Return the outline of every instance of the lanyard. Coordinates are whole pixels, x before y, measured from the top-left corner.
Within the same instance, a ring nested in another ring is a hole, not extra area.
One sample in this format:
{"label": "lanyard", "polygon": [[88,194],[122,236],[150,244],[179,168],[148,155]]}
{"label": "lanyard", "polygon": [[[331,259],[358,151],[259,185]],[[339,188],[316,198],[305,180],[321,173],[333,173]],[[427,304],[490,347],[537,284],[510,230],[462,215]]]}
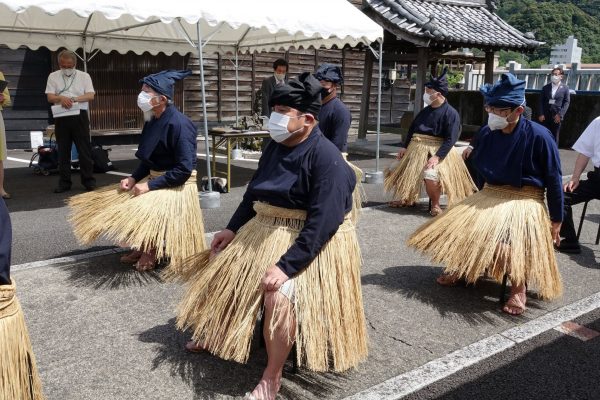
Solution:
{"label": "lanyard", "polygon": [[74,72],[70,78],[70,82],[67,87],[67,81],[65,78],[64,74],[61,73],[65,87],[58,93],[56,94],[59,95],[69,90],[73,83],[77,72],[75,70]]}

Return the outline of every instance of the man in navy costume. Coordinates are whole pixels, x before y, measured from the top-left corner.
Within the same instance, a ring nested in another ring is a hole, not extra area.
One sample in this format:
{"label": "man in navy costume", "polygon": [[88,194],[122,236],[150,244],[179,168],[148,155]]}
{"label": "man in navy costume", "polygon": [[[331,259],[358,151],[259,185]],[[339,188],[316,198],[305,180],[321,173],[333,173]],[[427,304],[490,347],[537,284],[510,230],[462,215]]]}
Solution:
{"label": "man in navy costume", "polygon": [[318,116],[319,128],[325,137],[329,139],[343,153],[347,152],[348,133],[351,125],[351,115],[348,108],[337,96],[337,88],[343,82],[343,78],[341,70],[339,66],[327,63],[323,63],[316,71],[315,78],[319,80],[323,88],[321,92],[322,100],[322,106]]}
{"label": "man in navy costume", "polygon": [[[282,369],[295,340],[298,344],[298,361],[313,371],[326,371],[332,366],[338,372],[355,366],[366,357],[367,350],[365,324],[360,285],[360,258],[355,230],[349,216],[352,206],[352,193],[356,183],[355,175],[336,146],[325,137],[318,127],[316,118],[321,106],[321,85],[309,72],[304,74],[275,89],[269,102],[273,110],[268,124],[272,141],[265,150],[240,204],[225,229],[216,234],[211,245],[211,257],[202,261],[180,308],[178,326],[193,328],[193,337],[186,347],[190,351],[207,350],[222,358],[245,362],[249,350],[257,311],[252,319],[248,317],[263,295],[265,328],[264,333],[268,357],[268,364],[259,383],[245,399],[274,400],[280,387]],[[340,304],[334,312],[327,304]],[[217,294],[213,288],[217,285],[222,288]],[[235,306],[229,306],[235,296]]]}
{"label": "man in navy costume", "polygon": [[[446,265],[445,274],[438,278],[438,283],[445,286],[455,285],[460,278],[472,283],[485,273],[500,281],[507,273],[512,283],[510,297],[503,309],[507,314],[518,315],[525,311],[527,285],[536,285],[541,299],[557,298],[563,291],[553,246],[560,242],[559,233],[563,216],[563,197],[560,160],[557,145],[547,129],[541,125],[521,117],[525,100],[525,82],[506,72],[495,85],[489,84],[481,88],[489,123],[480,130],[471,158],[474,166],[485,180],[484,189],[452,207],[441,217],[421,227],[409,240],[409,244],[430,255],[433,259]],[[548,208],[544,203],[545,190]]]}
{"label": "man in navy costume", "polygon": [[417,114],[408,131],[406,139],[398,152],[397,159],[400,161],[396,168],[391,168],[386,172],[385,189],[393,194],[394,199],[390,202],[390,206],[395,207],[413,206],[418,198],[423,180],[426,191],[431,201],[431,215],[436,216],[442,212],[440,205],[440,197],[443,191],[447,194],[449,204],[459,201],[475,191],[475,187],[463,162],[453,146],[459,138],[460,130],[460,118],[458,113],[448,102],[445,97],[448,91],[446,68],[439,77],[432,76],[429,82],[425,84],[425,91],[423,97],[426,107]]}

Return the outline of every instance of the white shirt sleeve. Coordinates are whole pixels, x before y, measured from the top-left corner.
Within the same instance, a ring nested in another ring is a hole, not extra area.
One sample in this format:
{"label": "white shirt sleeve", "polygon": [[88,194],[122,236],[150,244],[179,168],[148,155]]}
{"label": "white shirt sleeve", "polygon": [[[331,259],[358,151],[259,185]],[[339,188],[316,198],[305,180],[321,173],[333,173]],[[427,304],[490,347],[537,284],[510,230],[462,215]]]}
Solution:
{"label": "white shirt sleeve", "polygon": [[84,87],[84,93],[95,93],[95,92],[90,75],[86,73],[84,77],[84,83],[83,81]]}
{"label": "white shirt sleeve", "polygon": [[572,148],[576,151],[585,156],[590,158],[594,158],[595,143],[600,137],[600,116],[591,122],[580,136],[575,143]]}
{"label": "white shirt sleeve", "polygon": [[52,73],[48,76],[47,83],[45,93],[48,94],[50,93],[55,94],[59,91],[58,90],[55,79],[53,79],[53,75]]}

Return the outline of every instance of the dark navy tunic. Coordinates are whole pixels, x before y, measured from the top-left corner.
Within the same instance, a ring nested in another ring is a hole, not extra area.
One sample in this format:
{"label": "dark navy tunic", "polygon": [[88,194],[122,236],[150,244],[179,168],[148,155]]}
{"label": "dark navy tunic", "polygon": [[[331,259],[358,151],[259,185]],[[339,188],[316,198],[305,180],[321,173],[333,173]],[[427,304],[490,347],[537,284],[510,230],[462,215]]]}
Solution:
{"label": "dark navy tunic", "polygon": [[304,226],[295,242],[276,264],[291,278],[309,265],[329,239],[333,236],[343,221],[345,216],[352,208],[352,194],[356,181],[355,174],[344,160],[339,150],[315,127],[307,139],[294,147],[288,147],[273,141],[268,145],[259,162],[258,168],[249,184],[242,200],[226,228],[236,232],[254,216],[253,203],[257,201],[265,202],[271,205],[285,208],[307,210],[307,217]]}
{"label": "dark navy tunic", "polygon": [[150,190],[179,186],[184,184],[190,176],[192,171],[196,168],[196,151],[197,147],[196,138],[196,128],[190,119],[177,110],[174,106],[169,105],[158,119],[154,118],[145,124],[142,131],[139,148],[135,155],[142,162],[131,175],[137,182],[149,175],[150,170],[166,171],[164,175],[153,179],[148,183]]}
{"label": "dark navy tunic", "polygon": [[321,106],[318,118],[319,124],[319,128],[325,137],[329,139],[343,153],[347,152],[347,147],[348,135],[351,123],[351,113],[345,104],[339,99],[339,98],[335,97]]}
{"label": "dark navy tunic", "polygon": [[0,198],[0,285],[10,284],[11,249],[12,239],[12,228],[9,213],[4,200]]}
{"label": "dark navy tunic", "polygon": [[557,145],[547,129],[538,123],[521,118],[511,134],[505,134],[500,130],[491,131],[487,124],[479,131],[473,152],[470,156],[474,166],[483,177],[487,183],[494,185],[509,185],[514,187],[533,186],[548,189],[546,194],[551,221],[558,222],[563,221],[563,198],[561,165]]}
{"label": "dark navy tunic", "polygon": [[435,108],[428,106],[419,112],[413,121],[409,129],[407,137],[403,147],[407,148],[411,140],[414,133],[429,135],[443,138],[443,143],[435,154],[440,158],[444,158],[449,152],[459,138],[460,130],[460,118],[458,112],[446,101],[439,107]]}

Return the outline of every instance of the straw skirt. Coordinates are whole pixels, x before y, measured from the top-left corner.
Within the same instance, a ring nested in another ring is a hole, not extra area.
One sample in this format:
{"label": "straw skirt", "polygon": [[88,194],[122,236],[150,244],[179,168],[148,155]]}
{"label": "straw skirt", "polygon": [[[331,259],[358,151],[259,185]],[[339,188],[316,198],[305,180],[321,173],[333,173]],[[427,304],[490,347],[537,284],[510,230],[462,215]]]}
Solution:
{"label": "straw skirt", "polygon": [[517,188],[509,186],[494,186],[486,184],[483,190],[450,207],[442,214],[421,226],[409,239],[408,244],[430,256],[434,262],[445,264],[445,273],[456,275],[473,284],[485,271],[499,283],[505,273],[509,273],[511,278],[517,285],[524,283],[537,287],[540,297],[544,299],[552,299],[560,296],[562,292],[562,284],[556,261],[551,234],[551,223],[544,201],[544,191],[540,188],[528,186]]}
{"label": "straw skirt", "polygon": [[363,177],[364,175],[362,170],[357,166],[347,160],[347,153],[342,153],[344,158],[355,174],[356,180],[356,185],[354,190],[352,194],[353,204],[352,208],[351,215],[352,222],[356,225],[358,222],[363,203],[367,201],[366,193],[362,184]]}
{"label": "straw skirt", "polygon": [[[71,197],[68,201],[71,211],[69,218],[76,236],[81,243],[89,244],[102,235],[118,243],[126,243],[139,250],[156,249],[158,259],[170,258],[171,265],[175,266],[180,265],[183,260],[206,249],[202,212],[200,208],[196,180],[196,172],[193,170],[192,176],[181,186],[150,191],[140,196],[134,196],[132,192],[120,190],[118,185],[112,185]],[[163,173],[151,171],[150,180]],[[147,178],[139,182],[148,182]]]}
{"label": "straw skirt", "polygon": [[2,109],[0,106],[0,161],[5,161],[7,158],[7,148],[6,135],[5,126],[2,114]]}
{"label": "straw skirt", "polygon": [[[418,200],[423,182],[423,170],[429,158],[436,153],[443,142],[443,138],[420,134],[414,134],[405,154],[395,167],[385,170],[384,187],[385,191],[391,194],[394,201],[401,201],[408,204],[414,203]],[[476,187],[463,160],[456,150],[452,148],[445,158],[441,160],[436,168],[442,192],[447,195],[449,205],[456,203],[477,191]]]}
{"label": "straw skirt", "polygon": [[37,400],[43,400],[42,389],[30,340],[23,313],[16,295],[16,288],[14,281],[9,285],[0,285],[0,399]]}
{"label": "straw skirt", "polygon": [[[186,261],[185,269],[191,272],[184,297],[178,308],[177,324],[180,329],[191,329],[193,340],[203,343],[210,352],[223,359],[246,363],[249,356],[251,341],[263,300],[263,293],[260,282],[268,267],[273,266],[294,242],[304,224],[307,212],[276,207],[256,202],[254,206],[257,215],[240,229],[234,239],[225,249],[209,261],[208,251]],[[314,371],[343,371],[355,366],[367,357],[367,336],[362,299],[360,269],[361,259],[355,228],[348,216],[310,265],[294,277],[295,291],[294,309],[296,316],[295,332],[298,364]],[[278,317],[276,306],[273,320],[275,324],[290,322]]]}

